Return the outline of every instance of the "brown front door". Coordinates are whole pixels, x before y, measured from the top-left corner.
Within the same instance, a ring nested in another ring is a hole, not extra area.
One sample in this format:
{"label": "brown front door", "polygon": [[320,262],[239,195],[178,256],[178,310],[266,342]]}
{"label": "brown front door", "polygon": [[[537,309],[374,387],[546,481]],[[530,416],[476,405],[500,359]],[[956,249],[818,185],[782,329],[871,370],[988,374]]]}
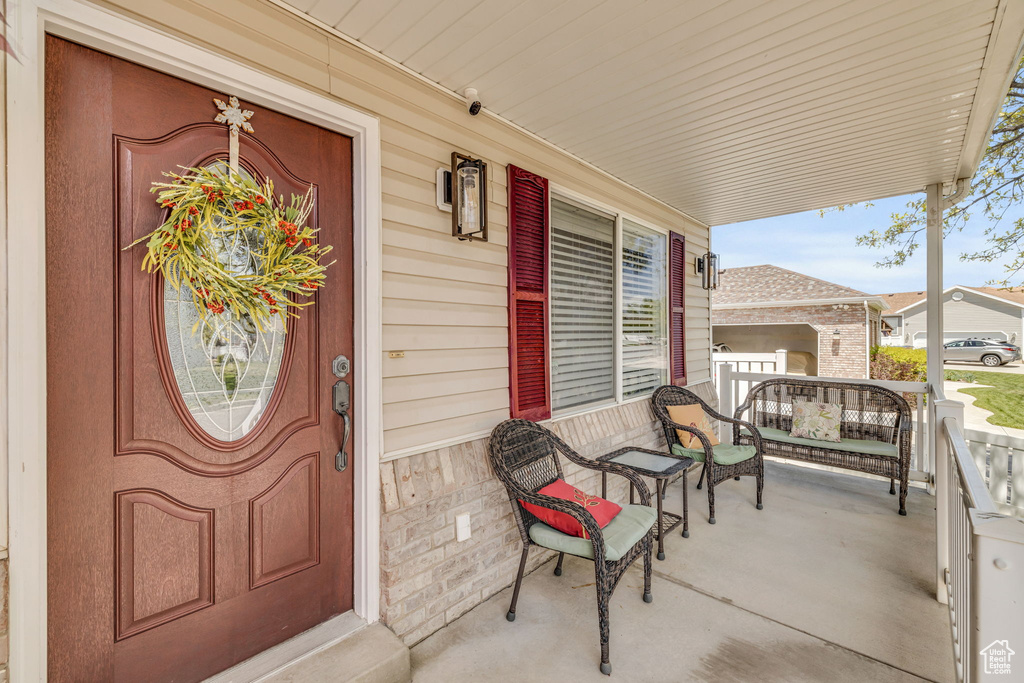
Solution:
{"label": "brown front door", "polygon": [[217,92],[49,36],[46,47],[46,139],[48,426],[48,640],[50,681],[199,681],[352,607],[352,467],[340,473],[334,465],[344,429],[331,404],[332,358],[353,353],[351,139],[247,103],[255,133],[241,137],[241,166],[256,178],[270,177],[278,194],[303,193],[313,184],[317,204],[310,220],[336,260],[314,302],[286,327],[259,332],[241,321],[211,317],[193,333],[196,311],[158,276],[140,270],[145,248],[121,249],[154,229],[164,218],[149,189],[165,170],[214,164],[227,157],[228,128],[213,122]]}

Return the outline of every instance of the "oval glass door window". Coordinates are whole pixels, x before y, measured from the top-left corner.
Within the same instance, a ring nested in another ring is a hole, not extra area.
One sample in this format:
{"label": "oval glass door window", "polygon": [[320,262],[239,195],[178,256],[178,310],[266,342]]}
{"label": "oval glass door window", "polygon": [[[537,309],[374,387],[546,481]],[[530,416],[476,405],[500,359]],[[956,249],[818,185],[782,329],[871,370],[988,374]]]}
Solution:
{"label": "oval glass door window", "polygon": [[[286,335],[284,323],[276,315],[261,332],[249,316],[238,318],[229,312],[207,315],[202,322],[189,291],[184,285],[180,293],[165,279],[164,292],[164,321],[170,360],[178,389],[186,407],[197,424],[213,438],[226,442],[240,440],[254,429],[266,410],[280,375]],[[236,232],[214,244],[219,261],[231,272],[255,272],[255,262],[251,254],[262,247],[254,234]]]}

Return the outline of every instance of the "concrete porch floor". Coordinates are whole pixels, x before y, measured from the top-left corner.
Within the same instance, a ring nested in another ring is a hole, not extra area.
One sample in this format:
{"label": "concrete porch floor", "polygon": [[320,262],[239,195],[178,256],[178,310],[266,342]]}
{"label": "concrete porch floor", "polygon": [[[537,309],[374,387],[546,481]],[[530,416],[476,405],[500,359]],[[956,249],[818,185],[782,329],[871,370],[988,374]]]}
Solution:
{"label": "concrete porch floor", "polygon": [[[896,515],[897,498],[888,494],[889,483],[767,462],[763,512],[755,510],[753,480],[727,481],[716,490],[716,525],[708,525],[706,491],[695,491],[696,475],[689,477],[691,538],[681,538],[678,529],[666,537],[666,561],[654,561],[653,604],[642,603],[642,560],[625,575],[611,600],[611,679],[598,673],[600,655],[592,562],[566,557],[563,576],[555,577],[549,562],[524,579],[515,622],[505,620],[512,589],[508,588],[412,648],[413,681],[525,681],[572,680],[762,682],[827,681],[951,681],[953,670],[947,610],[934,599],[934,499],[918,488],[909,492],[907,518]],[[682,506],[681,482],[670,487],[665,510],[676,511]]]}

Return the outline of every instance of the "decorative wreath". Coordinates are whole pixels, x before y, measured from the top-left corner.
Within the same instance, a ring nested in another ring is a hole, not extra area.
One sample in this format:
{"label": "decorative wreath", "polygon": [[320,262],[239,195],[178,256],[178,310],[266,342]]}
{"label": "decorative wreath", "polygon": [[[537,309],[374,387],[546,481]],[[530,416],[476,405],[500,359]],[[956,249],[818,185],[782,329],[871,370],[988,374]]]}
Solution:
{"label": "decorative wreath", "polygon": [[276,197],[269,177],[262,185],[223,166],[209,168],[187,168],[182,174],[165,173],[173,182],[152,184],[159,204],[170,211],[162,225],[127,248],[145,241],[148,251],[141,266],[150,273],[158,269],[179,292],[183,285],[189,288],[200,319],[227,311],[238,319],[249,318],[262,330],[274,315],[299,317],[295,310],[313,302],[299,302],[296,297],[309,297],[324,284],[326,267],[320,260],[333,248],[317,244],[316,230],[305,224],[313,207],[313,187],[303,196],[293,194],[289,205],[282,196]]}

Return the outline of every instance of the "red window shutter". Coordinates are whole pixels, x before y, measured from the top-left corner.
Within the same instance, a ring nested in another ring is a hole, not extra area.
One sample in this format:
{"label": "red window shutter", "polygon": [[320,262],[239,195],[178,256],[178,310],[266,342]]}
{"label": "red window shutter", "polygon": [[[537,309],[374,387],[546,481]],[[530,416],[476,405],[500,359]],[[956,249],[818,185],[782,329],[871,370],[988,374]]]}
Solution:
{"label": "red window shutter", "polygon": [[548,363],[548,326],[549,192],[547,179],[509,164],[508,168],[509,300],[510,403],[512,417],[537,421],[551,417],[550,392],[550,375]]}
{"label": "red window shutter", "polygon": [[670,382],[677,386],[686,386],[685,340],[685,296],[686,260],[685,237],[675,232],[671,232],[669,250],[669,312],[670,358]]}

